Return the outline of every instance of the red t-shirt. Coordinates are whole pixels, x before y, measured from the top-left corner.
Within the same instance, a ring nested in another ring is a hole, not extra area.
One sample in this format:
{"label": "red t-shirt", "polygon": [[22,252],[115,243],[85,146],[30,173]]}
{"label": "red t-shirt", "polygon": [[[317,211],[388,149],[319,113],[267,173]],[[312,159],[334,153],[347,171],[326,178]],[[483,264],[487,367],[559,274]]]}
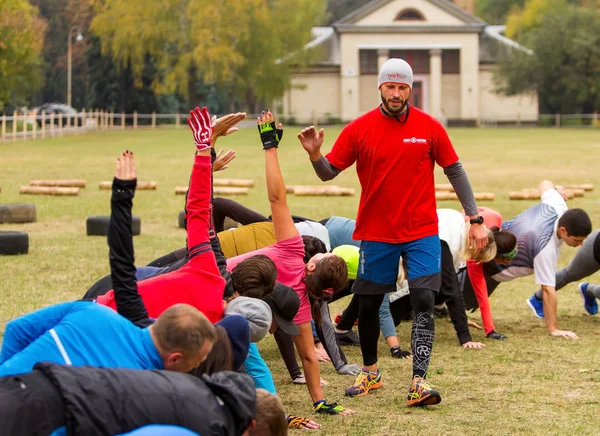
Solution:
{"label": "red t-shirt", "polygon": [[438,224],[436,209],[434,174],[434,163],[446,167],[457,162],[458,157],[444,127],[434,118],[412,105],[406,123],[384,115],[379,108],[373,110],[354,120],[344,128],[330,152],[326,157],[332,165],[343,171],[355,162],[362,190],[353,239],[394,243],[406,242],[437,234]]}
{"label": "red t-shirt", "polygon": [[[188,263],[178,270],[138,282],[138,290],[146,307],[149,317],[158,318],[163,311],[176,304],[185,303],[197,308],[213,323],[219,321],[223,315],[223,297],[225,282],[220,273],[209,240],[211,181],[211,175],[212,169],[210,156],[196,156],[192,172],[186,206],[187,214],[187,242],[190,259]],[[116,310],[114,291],[111,290],[104,295],[97,298],[97,303],[105,305]]]}

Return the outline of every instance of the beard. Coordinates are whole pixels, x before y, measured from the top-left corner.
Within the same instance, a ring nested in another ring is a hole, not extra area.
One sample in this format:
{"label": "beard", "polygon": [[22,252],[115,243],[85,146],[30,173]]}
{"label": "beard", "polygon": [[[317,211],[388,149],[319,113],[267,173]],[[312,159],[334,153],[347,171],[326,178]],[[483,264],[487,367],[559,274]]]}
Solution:
{"label": "beard", "polygon": [[[405,111],[406,107],[408,103],[408,100],[403,101],[402,99],[392,99],[386,100],[381,94],[381,100],[383,104],[386,111],[391,115],[397,116],[398,115]],[[396,102],[401,104],[398,106],[391,106],[390,103],[392,102]]]}

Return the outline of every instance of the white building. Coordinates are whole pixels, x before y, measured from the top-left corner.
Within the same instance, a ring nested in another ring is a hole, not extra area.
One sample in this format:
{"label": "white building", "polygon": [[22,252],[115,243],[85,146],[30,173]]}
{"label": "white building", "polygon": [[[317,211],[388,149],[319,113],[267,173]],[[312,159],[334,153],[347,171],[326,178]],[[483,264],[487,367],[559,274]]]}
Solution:
{"label": "white building", "polygon": [[528,95],[507,97],[495,95],[491,71],[501,51],[510,48],[527,50],[501,35],[502,26],[491,26],[472,14],[474,0],[374,0],[334,23],[331,27],[313,28],[314,40],[306,46],[317,50],[317,60],[307,68],[294,74],[292,78],[292,87],[282,99],[283,112],[303,123],[317,119],[340,118],[345,123],[375,107],[381,102],[376,80],[379,68],[389,57],[398,57],[406,60],[413,67],[414,79],[411,103],[451,125],[474,125],[491,120],[495,122],[538,121],[538,97]]}

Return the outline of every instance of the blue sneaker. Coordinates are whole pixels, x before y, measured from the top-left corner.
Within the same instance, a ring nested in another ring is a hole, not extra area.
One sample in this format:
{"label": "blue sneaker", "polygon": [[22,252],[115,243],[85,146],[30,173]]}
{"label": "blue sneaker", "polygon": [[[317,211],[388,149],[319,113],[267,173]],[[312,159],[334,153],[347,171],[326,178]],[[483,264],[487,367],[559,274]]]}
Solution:
{"label": "blue sneaker", "polygon": [[536,317],[540,318],[544,318],[544,314],[543,301],[537,299],[535,293],[530,297],[530,298],[526,300],[527,305],[530,307]]}
{"label": "blue sneaker", "polygon": [[588,295],[587,288],[589,283],[585,282],[581,282],[578,287],[584,301],[584,307],[588,314],[593,315],[598,314],[598,303],[595,297]]}

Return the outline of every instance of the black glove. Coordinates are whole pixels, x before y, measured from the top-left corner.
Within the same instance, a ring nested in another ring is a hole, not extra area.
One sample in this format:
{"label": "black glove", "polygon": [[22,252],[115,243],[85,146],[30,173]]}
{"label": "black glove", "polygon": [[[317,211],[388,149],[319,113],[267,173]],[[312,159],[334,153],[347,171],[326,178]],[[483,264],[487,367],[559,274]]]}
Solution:
{"label": "black glove", "polygon": [[346,410],[342,406],[338,406],[336,402],[329,404],[324,401],[320,401],[314,404],[314,410],[318,413],[323,414],[336,415]]}
{"label": "black glove", "polygon": [[403,350],[398,346],[393,346],[390,350],[392,357],[396,358],[403,359],[407,358],[411,356],[411,352]]}
{"label": "black glove", "polygon": [[264,151],[273,147],[278,148],[278,145],[282,138],[283,134],[283,129],[277,129],[275,122],[268,122],[268,121],[263,124],[257,126],[259,131]]}
{"label": "black glove", "polygon": [[507,338],[506,336],[495,331],[492,331],[485,336],[490,339],[500,340],[502,341],[507,340]]}

